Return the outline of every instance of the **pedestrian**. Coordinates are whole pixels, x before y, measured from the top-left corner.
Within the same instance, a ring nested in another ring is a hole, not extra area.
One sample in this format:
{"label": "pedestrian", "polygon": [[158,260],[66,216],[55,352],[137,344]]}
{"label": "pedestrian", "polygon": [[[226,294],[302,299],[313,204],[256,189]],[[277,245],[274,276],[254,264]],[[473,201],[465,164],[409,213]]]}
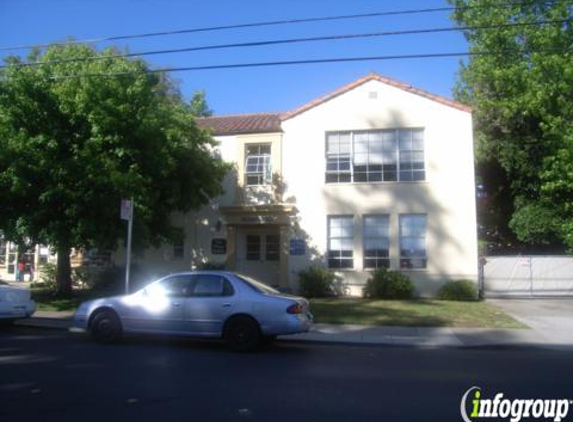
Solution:
{"label": "pedestrian", "polygon": [[19,261],[18,266],[18,275],[17,273],[18,282],[24,282],[25,267],[25,263],[23,261]]}
{"label": "pedestrian", "polygon": [[31,284],[34,280],[34,264],[32,263],[30,263],[29,270],[29,281]]}

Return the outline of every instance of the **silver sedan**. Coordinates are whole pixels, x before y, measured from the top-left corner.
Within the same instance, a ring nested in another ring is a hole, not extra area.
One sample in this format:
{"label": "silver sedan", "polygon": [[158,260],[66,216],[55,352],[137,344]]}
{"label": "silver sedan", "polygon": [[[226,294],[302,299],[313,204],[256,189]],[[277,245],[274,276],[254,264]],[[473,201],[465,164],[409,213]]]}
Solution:
{"label": "silver sedan", "polygon": [[87,330],[95,340],[106,343],[117,342],[124,333],[145,333],[179,335],[224,339],[234,350],[245,351],[256,349],[263,343],[272,341],[277,335],[295,334],[309,331],[312,321],[308,301],[304,298],[283,294],[252,278],[232,272],[216,271],[195,271],[169,275],[154,282],[134,294],[98,299],[82,303],[75,313],[75,324],[77,328]]}

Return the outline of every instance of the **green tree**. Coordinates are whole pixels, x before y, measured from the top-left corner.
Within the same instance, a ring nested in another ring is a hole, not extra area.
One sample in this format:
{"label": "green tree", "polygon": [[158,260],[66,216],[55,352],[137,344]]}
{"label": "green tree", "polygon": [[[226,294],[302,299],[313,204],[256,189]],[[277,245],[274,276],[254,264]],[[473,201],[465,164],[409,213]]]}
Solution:
{"label": "green tree", "polygon": [[[135,198],[134,246],[156,245],[181,235],[181,231],[171,225],[170,216],[175,210],[183,212],[200,207],[222,192],[221,183],[228,167],[210,153],[214,142],[207,133],[199,129],[172,81],[166,76],[147,72],[147,65],[142,60],[96,59],[100,55],[113,54],[113,50],[98,51],[85,45],[51,46],[41,54],[35,53],[28,61],[53,62],[42,66],[19,66],[27,62],[17,57],[10,57],[0,76],[0,226],[8,238],[18,241],[30,241],[52,245],[58,252],[57,278],[58,294],[70,294],[70,248],[116,248],[125,231],[125,223],[119,220],[119,203],[122,198]],[[116,76],[92,76],[103,73],[124,73]]]}
{"label": "green tree", "polygon": [[[457,7],[452,18],[462,27],[474,27],[500,25],[495,29],[473,29],[464,31],[473,56],[460,66],[459,79],[455,94],[458,99],[474,106],[477,167],[487,200],[483,201],[479,214],[481,226],[489,240],[511,242],[514,233],[518,240],[530,245],[554,245],[563,243],[573,248],[573,209],[569,201],[573,194],[573,97],[573,61],[570,48],[573,44],[572,9],[571,0],[559,0],[548,2],[534,0],[509,4],[504,0],[448,0]],[[522,51],[516,55],[510,51]]]}
{"label": "green tree", "polygon": [[206,99],[206,95],[205,91],[198,91],[194,92],[190,102],[190,106],[191,114],[196,117],[208,117],[212,115],[213,111],[209,107]]}

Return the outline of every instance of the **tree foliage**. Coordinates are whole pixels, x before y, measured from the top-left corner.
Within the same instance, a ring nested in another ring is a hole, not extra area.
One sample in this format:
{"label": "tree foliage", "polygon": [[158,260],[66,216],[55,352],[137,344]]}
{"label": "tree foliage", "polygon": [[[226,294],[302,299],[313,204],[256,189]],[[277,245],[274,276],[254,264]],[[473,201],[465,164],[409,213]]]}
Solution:
{"label": "tree foliage", "polygon": [[192,115],[196,117],[208,117],[212,115],[213,111],[209,107],[206,99],[206,95],[205,91],[198,91],[194,92],[190,102],[190,110]]}
{"label": "tree foliage", "polygon": [[[59,62],[40,66],[18,66],[27,62],[17,57],[10,57],[0,76],[0,224],[8,239],[49,244],[58,249],[58,283],[60,293],[68,293],[70,289],[69,248],[116,248],[118,239],[124,236],[125,225],[119,218],[119,203],[122,198],[133,198],[135,203],[134,244],[141,246],[168,241],[177,235],[178,230],[171,225],[170,216],[175,210],[184,212],[201,206],[222,192],[221,182],[228,167],[210,153],[213,141],[207,133],[199,129],[172,81],[163,75],[148,73],[146,63],[140,60],[114,59],[95,59],[100,55],[111,55],[113,50],[98,51],[85,45],[52,46],[28,61]],[[72,76],[80,74],[118,73],[125,72],[122,76]]]}
{"label": "tree foliage", "polygon": [[[460,66],[456,98],[474,106],[478,170],[486,198],[480,211],[480,222],[487,238],[500,242],[512,242],[513,234],[522,242],[532,245],[564,243],[573,248],[573,208],[570,203],[573,193],[573,60],[571,49],[573,44],[572,9],[570,0],[559,0],[548,2],[533,0],[511,4],[502,0],[448,0],[457,8],[452,18],[461,26],[472,27],[499,25],[497,29],[473,29],[464,31],[472,52],[476,54]],[[503,52],[499,54],[486,54],[492,52]],[[510,51],[521,51],[517,55]]]}

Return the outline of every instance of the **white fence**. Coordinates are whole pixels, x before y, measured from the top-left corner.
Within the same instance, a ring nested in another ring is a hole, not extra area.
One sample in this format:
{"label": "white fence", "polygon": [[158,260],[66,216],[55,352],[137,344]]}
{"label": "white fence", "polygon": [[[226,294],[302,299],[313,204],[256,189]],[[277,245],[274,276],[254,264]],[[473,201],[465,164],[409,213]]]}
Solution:
{"label": "white fence", "polygon": [[510,296],[519,297],[550,296],[573,296],[573,257],[567,256],[493,256],[485,257],[486,261],[483,271],[484,278],[483,282],[485,297],[506,297]]}

